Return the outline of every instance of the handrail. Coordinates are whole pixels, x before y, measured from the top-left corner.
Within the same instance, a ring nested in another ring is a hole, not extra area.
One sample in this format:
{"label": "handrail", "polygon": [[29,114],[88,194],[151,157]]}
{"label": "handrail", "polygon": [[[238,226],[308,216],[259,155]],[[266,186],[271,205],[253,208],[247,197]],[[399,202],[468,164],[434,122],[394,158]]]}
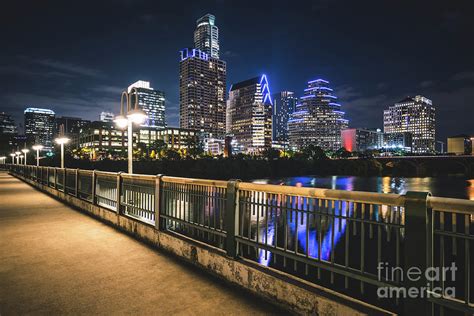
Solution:
{"label": "handrail", "polygon": [[167,176],[163,176],[162,179],[163,182],[167,182],[183,184],[188,184],[206,186],[213,186],[222,188],[226,188],[228,181],[214,180],[201,179],[189,178],[177,177]]}
{"label": "handrail", "polygon": [[470,200],[460,199],[441,197],[437,197],[429,196],[427,202],[428,207],[434,210],[439,211],[454,213],[460,213],[470,215],[474,215],[474,201]]}
{"label": "handrail", "polygon": [[239,185],[239,189],[243,190],[264,192],[268,193],[300,196],[333,200],[342,200],[361,203],[365,203],[369,201],[372,204],[380,204],[403,207],[405,203],[405,197],[402,195],[385,193],[380,193],[356,191],[350,191],[301,187],[296,187],[283,185],[261,184],[255,183],[241,182]]}

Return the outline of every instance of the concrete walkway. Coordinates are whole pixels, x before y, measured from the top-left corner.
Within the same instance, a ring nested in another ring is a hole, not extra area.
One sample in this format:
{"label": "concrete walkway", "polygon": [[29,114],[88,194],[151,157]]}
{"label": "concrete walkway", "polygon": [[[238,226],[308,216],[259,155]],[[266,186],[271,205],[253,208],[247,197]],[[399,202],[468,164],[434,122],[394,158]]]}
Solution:
{"label": "concrete walkway", "polygon": [[276,314],[281,311],[257,298],[233,288],[198,270],[148,247],[104,224],[70,208],[5,173],[0,171],[0,315],[23,314],[128,314],[232,315]]}

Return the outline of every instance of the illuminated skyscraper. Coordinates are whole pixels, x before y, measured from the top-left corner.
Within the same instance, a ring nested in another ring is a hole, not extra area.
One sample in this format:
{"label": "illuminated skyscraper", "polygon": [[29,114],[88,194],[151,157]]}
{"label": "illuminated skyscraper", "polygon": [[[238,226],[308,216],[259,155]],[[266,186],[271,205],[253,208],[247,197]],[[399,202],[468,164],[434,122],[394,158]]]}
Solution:
{"label": "illuminated skyscraper", "polygon": [[288,141],[288,123],[289,115],[294,112],[296,106],[297,100],[293,92],[287,91],[281,91],[283,92],[276,93],[272,95],[273,104],[272,113],[272,140],[277,143],[286,142]]}
{"label": "illuminated skyscraper", "polygon": [[24,120],[25,134],[28,142],[41,144],[47,149],[51,149],[53,146],[53,135],[55,128],[55,113],[51,110],[47,109],[33,108],[27,108],[24,112]]}
{"label": "illuminated skyscraper", "polygon": [[337,97],[331,94],[333,90],[328,86],[329,82],[322,79],[317,79],[308,82],[308,87],[304,91],[304,95],[300,99],[300,103],[296,105],[296,111],[290,115],[288,123],[289,143],[292,149],[299,150],[309,145],[315,145],[327,150],[337,150],[342,147],[341,140],[341,131],[348,127],[348,121],[344,117],[345,113],[340,110],[340,104],[336,103]]}
{"label": "illuminated skyscraper", "polygon": [[408,97],[394,104],[384,111],[384,133],[403,133],[407,132],[411,133],[412,139],[412,152],[417,153],[431,153],[435,152],[435,110],[430,99],[418,95],[414,97]]}
{"label": "illuminated skyscraper", "polygon": [[197,21],[197,28],[194,36],[196,48],[186,48],[180,51],[180,127],[183,128],[199,130],[204,138],[213,138],[224,139],[225,133],[225,111],[226,89],[226,63],[218,58],[219,48],[217,38],[217,28],[214,24],[214,17],[210,15],[206,15]]}
{"label": "illuminated skyscraper", "polygon": [[269,87],[266,75],[243,81],[232,85],[229,94],[229,98],[227,104],[226,133],[233,138],[235,152],[236,151],[253,153],[257,153],[267,148],[271,147],[272,119],[271,120],[272,106],[272,101]]}
{"label": "illuminated skyscraper", "polygon": [[113,122],[115,117],[114,113],[110,112],[103,111],[100,115],[100,121],[105,122]]}
{"label": "illuminated skyscraper", "polygon": [[218,28],[215,24],[215,16],[211,14],[207,14],[200,18],[196,22],[196,29],[194,33],[194,44],[195,48],[200,50],[208,55],[213,58],[219,58],[219,49]]}
{"label": "illuminated skyscraper", "polygon": [[[143,109],[148,116],[146,121],[142,126],[147,126],[161,128],[166,128],[165,113],[165,94],[161,91],[155,90],[150,86],[150,82],[146,81],[139,80],[128,87],[128,92],[130,93],[133,87],[138,93],[138,104],[139,108]],[[130,101],[132,107],[135,103],[135,94],[133,93]]]}

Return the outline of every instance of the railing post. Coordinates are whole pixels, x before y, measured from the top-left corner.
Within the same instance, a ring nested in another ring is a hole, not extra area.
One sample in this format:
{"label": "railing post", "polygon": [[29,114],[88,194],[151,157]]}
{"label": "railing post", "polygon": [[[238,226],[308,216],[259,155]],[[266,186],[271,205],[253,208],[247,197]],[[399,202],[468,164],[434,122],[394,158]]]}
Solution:
{"label": "railing post", "polygon": [[54,187],[57,191],[57,169],[58,168],[54,167]]}
{"label": "railing post", "polygon": [[[426,269],[431,265],[432,245],[431,238],[433,230],[431,218],[431,213],[428,209],[427,204],[427,199],[430,194],[429,192],[407,192],[405,196],[406,200],[405,205],[405,234],[404,249],[404,276],[402,285],[407,291],[413,287],[419,290],[425,289],[425,293],[420,293],[420,297],[414,298],[406,297],[403,302],[404,314],[409,315],[427,315],[429,310],[429,304],[426,298],[426,287],[428,281],[425,276]],[[415,273],[409,278],[407,273],[411,272]],[[421,274],[417,273],[421,270]]]}
{"label": "railing post", "polygon": [[162,179],[163,175],[162,174],[158,174],[155,179],[155,202],[154,206],[155,210],[155,229],[159,231],[160,229],[161,231],[160,218],[160,210],[162,203],[161,205],[162,191]]}
{"label": "railing post", "polygon": [[122,172],[121,171],[117,173],[117,177],[116,181],[117,185],[116,195],[116,209],[117,215],[120,215],[121,211],[120,212],[121,207],[120,206],[121,202],[122,188],[122,175],[121,177]]}
{"label": "railing post", "polygon": [[63,191],[66,195],[67,194],[67,190],[66,186],[67,182],[67,170],[66,168],[62,168],[63,170],[63,184],[62,182]]}
{"label": "railing post", "polygon": [[95,205],[96,203],[96,170],[93,170],[92,177],[92,188],[91,192],[92,198],[92,204]]}
{"label": "railing post", "polygon": [[228,256],[233,258],[237,257],[237,243],[235,237],[238,231],[239,224],[238,221],[239,218],[238,213],[238,183],[241,180],[230,180],[227,184],[226,204],[224,221],[224,226],[226,231],[226,235],[225,248]]}
{"label": "railing post", "polygon": [[79,177],[79,169],[76,168],[75,171],[75,197],[78,197],[78,193]]}

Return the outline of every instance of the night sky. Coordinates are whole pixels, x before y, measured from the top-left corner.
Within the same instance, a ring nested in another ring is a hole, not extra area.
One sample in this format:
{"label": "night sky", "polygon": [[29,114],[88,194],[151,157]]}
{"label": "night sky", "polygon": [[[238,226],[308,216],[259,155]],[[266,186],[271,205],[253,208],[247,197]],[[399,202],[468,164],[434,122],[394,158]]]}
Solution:
{"label": "night sky", "polygon": [[474,13],[472,1],[394,1],[390,0],[366,1],[205,1],[25,1],[17,0],[3,3],[0,11],[0,82],[3,91],[0,97],[0,110],[13,114],[19,123],[23,122],[22,112],[27,107],[44,107],[53,109],[57,115],[77,116],[96,121],[102,110],[118,112],[121,91],[137,79],[148,80],[154,88],[166,92],[167,123],[175,127],[178,123],[179,94],[178,49],[192,46],[196,19],[207,13],[215,14],[220,33],[221,58],[227,61],[228,76],[227,85],[265,73],[268,77],[272,93],[286,89],[302,94],[308,80],[323,78],[330,81],[352,127],[382,127],[382,109],[408,95],[422,94],[431,99],[437,109],[437,139],[445,141],[446,136],[463,133],[474,134]]}

